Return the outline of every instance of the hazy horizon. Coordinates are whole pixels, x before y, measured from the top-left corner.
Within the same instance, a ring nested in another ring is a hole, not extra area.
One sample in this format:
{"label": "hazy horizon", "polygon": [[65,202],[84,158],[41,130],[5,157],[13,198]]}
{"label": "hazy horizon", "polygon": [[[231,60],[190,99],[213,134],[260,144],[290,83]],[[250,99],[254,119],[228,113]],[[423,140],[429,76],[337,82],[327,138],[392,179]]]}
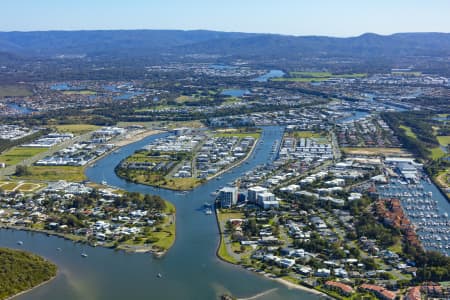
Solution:
{"label": "hazy horizon", "polygon": [[286,0],[282,2],[270,0],[257,0],[217,2],[202,0],[185,1],[177,0],[169,0],[157,3],[141,0],[120,1],[110,0],[63,2],[56,3],[51,0],[34,1],[30,0],[18,0],[3,3],[0,21],[0,32],[19,31],[63,31],[96,30],[202,30],[232,32],[260,33],[305,36],[352,37],[367,33],[385,35],[407,32],[450,32],[450,19],[446,16],[450,10],[450,1],[442,0],[434,0],[432,5],[418,0],[399,0],[394,2],[386,0],[371,2],[352,0],[335,1],[329,0],[306,1],[296,0]]}
{"label": "hazy horizon", "polygon": [[237,33],[256,34],[279,35],[284,36],[305,37],[314,36],[318,37],[341,38],[349,38],[362,36],[368,34],[372,34],[382,36],[389,36],[399,34],[422,34],[432,33],[441,34],[450,34],[450,32],[438,31],[422,31],[396,32],[385,34],[374,32],[364,32],[359,34],[347,36],[335,36],[331,35],[311,34],[296,35],[296,34],[271,33],[267,32],[256,32],[234,31],[217,30],[207,29],[180,29],[148,28],[123,29],[119,28],[112,28],[110,29],[59,29],[37,30],[12,30],[4,31],[0,30],[0,32],[4,33],[21,32],[19,33],[38,32],[72,32],[95,31],[182,31],[186,32],[193,31],[203,31],[216,32]]}

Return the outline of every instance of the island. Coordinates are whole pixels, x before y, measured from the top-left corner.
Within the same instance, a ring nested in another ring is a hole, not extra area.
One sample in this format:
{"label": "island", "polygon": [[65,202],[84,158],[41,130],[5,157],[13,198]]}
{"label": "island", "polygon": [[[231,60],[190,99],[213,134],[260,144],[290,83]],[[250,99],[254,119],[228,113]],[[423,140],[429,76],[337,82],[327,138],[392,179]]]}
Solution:
{"label": "island", "polygon": [[216,130],[212,130],[189,128],[176,128],[174,134],[156,140],[142,149],[137,150],[134,154],[123,160],[116,168],[117,175],[130,181],[173,190],[190,190],[205,182],[219,176],[234,167],[244,162],[252,153],[260,135],[260,131],[256,128],[231,128]]}
{"label": "island", "polygon": [[0,299],[7,299],[46,283],[55,277],[57,272],[57,267],[52,263],[39,256],[24,251],[2,248],[0,248]]}

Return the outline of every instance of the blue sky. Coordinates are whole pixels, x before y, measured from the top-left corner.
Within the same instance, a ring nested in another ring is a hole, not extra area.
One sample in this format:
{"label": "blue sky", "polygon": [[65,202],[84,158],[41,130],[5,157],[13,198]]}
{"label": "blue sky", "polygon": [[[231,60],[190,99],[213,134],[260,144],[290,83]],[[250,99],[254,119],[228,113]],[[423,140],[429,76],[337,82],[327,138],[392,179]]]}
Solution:
{"label": "blue sky", "polygon": [[354,36],[367,32],[386,34],[398,32],[450,32],[450,0],[292,0],[137,0],[1,0],[0,9],[0,31],[66,30],[97,29],[202,29],[228,31],[276,33],[298,35]]}

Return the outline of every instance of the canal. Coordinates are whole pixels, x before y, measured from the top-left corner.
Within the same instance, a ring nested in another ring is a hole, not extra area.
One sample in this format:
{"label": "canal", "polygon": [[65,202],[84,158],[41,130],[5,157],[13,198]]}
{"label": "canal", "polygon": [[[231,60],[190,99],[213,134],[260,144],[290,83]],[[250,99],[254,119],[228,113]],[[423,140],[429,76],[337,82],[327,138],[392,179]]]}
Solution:
{"label": "canal", "polygon": [[[63,239],[40,234],[11,230],[0,230],[0,246],[14,248],[18,248],[16,241],[21,240],[25,243],[19,248],[44,256],[59,265],[59,273],[56,279],[49,283],[17,298],[22,300],[27,299],[67,300],[78,299],[213,299],[224,293],[230,293],[238,297],[249,297],[265,291],[272,290],[258,299],[317,299],[321,297],[301,290],[291,289],[274,281],[221,261],[215,255],[219,239],[219,233],[214,216],[203,214],[202,205],[207,201],[212,201],[211,193],[258,165],[267,163],[271,158],[271,149],[274,141],[281,138],[283,129],[279,127],[264,127],[260,142],[248,162],[237,167],[222,175],[219,180],[213,180],[187,193],[182,193],[126,182],[115,175],[114,168],[121,160],[155,139],[166,135],[162,134],[149,137],[141,141],[126,146],[97,162],[95,167],[89,168],[86,173],[89,179],[94,182],[106,180],[109,184],[126,190],[159,195],[175,204],[177,211],[177,235],[175,244],[163,258],[158,259],[146,254],[129,254],[99,247],[95,248],[73,243]],[[88,258],[81,258],[80,252],[87,252]],[[157,277],[158,273],[162,274],[162,278]]]}

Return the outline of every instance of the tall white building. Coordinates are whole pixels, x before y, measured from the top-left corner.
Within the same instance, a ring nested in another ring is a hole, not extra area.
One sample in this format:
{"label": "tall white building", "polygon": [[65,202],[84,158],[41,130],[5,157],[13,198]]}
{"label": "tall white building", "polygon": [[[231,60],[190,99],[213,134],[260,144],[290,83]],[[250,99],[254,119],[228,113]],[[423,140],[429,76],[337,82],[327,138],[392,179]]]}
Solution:
{"label": "tall white building", "polygon": [[262,193],[267,191],[267,189],[263,187],[257,186],[252,187],[248,188],[247,195],[247,201],[251,203],[257,203],[257,194]]}
{"label": "tall white building", "polygon": [[279,207],[279,203],[276,199],[274,194],[270,192],[266,191],[265,192],[259,193],[257,195],[257,204],[265,209],[273,208],[277,208]]}
{"label": "tall white building", "polygon": [[236,204],[238,195],[237,188],[235,187],[223,187],[219,192],[219,197],[222,209],[223,208],[231,208],[231,206]]}

